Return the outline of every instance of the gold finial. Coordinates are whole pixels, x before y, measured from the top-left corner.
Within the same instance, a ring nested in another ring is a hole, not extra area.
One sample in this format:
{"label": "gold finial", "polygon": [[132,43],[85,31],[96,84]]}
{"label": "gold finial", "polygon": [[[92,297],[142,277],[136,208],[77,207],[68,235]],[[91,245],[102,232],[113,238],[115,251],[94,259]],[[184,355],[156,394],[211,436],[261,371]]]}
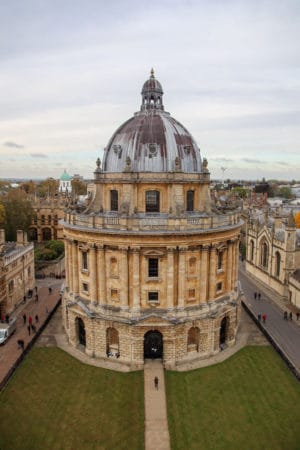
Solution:
{"label": "gold finial", "polygon": [[154,70],[152,67],[150,72],[151,78],[154,78]]}

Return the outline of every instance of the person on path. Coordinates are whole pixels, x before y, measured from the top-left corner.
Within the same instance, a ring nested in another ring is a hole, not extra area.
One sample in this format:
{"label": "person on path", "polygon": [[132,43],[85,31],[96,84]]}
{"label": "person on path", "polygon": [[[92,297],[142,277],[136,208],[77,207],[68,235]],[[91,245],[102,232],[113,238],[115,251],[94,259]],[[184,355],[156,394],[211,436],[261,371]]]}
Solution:
{"label": "person on path", "polygon": [[261,314],[258,314],[258,320],[261,321]]}
{"label": "person on path", "polygon": [[48,289],[49,295],[52,293],[52,288],[50,286]]}
{"label": "person on path", "polygon": [[262,315],[263,323],[266,323],[267,315],[265,314]]}
{"label": "person on path", "polygon": [[289,314],[289,318],[291,321],[293,317],[292,310]]}
{"label": "person on path", "polygon": [[261,300],[261,293],[258,293],[258,300]]}
{"label": "person on path", "polygon": [[23,315],[23,323],[25,326],[27,318],[27,317],[25,313]]}
{"label": "person on path", "polygon": [[39,322],[39,318],[37,314],[35,316],[35,322],[38,323]]}
{"label": "person on path", "polygon": [[157,376],[155,376],[154,381],[154,385],[157,390],[158,390],[158,384],[159,380]]}
{"label": "person on path", "polygon": [[32,323],[32,319],[33,320],[31,316],[29,316],[28,321],[29,325],[33,324]]}
{"label": "person on path", "polygon": [[35,299],[36,304],[38,301],[38,294],[36,294]]}
{"label": "person on path", "polygon": [[296,314],[296,319],[298,322],[300,315],[300,314],[298,311]]}
{"label": "person on path", "polygon": [[27,327],[29,336],[30,336],[31,332],[31,327],[29,324]]}
{"label": "person on path", "polygon": [[257,297],[257,292],[254,292],[254,298],[256,301]]}
{"label": "person on path", "polygon": [[24,350],[24,340],[20,339],[17,341],[18,347],[18,348]]}
{"label": "person on path", "polygon": [[284,319],[287,320],[288,318],[288,312],[286,311],[284,311]]}
{"label": "person on path", "polygon": [[10,315],[6,314],[5,319],[5,320],[8,325],[9,321],[9,316]]}

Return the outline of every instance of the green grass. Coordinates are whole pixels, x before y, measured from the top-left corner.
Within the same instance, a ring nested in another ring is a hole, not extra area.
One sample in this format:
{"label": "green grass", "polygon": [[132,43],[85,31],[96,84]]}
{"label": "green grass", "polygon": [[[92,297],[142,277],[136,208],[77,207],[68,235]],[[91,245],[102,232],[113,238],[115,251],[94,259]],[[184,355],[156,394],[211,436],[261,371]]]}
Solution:
{"label": "green grass", "polygon": [[139,450],[144,448],[144,412],[143,389],[143,372],[119,373],[83,364],[57,348],[34,348],[24,361],[0,396],[0,450],[87,450],[122,449]]}
{"label": "green grass", "polygon": [[216,450],[220,449],[241,450],[278,450],[300,450],[300,385],[294,378],[276,353],[269,347],[246,347],[229,359],[221,364],[184,373],[172,372],[166,372],[166,382],[169,426],[172,450]]}

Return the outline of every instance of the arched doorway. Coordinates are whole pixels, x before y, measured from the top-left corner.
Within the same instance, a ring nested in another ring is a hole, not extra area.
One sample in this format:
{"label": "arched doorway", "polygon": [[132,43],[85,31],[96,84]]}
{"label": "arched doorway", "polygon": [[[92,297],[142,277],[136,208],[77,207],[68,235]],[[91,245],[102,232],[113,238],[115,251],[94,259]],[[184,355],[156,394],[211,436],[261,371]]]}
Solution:
{"label": "arched doorway", "polygon": [[86,337],[85,326],[83,321],[81,318],[77,318],[76,320],[77,324],[78,340],[80,345],[86,346]]}
{"label": "arched doorway", "polygon": [[228,321],[227,317],[224,317],[221,322],[220,329],[220,335],[219,342],[221,349],[223,349],[225,344],[226,344],[227,330]]}
{"label": "arched doorway", "polygon": [[162,358],[163,356],[163,337],[161,333],[159,331],[155,330],[156,331],[148,331],[144,336],[144,359],[149,358],[153,359],[158,358]]}

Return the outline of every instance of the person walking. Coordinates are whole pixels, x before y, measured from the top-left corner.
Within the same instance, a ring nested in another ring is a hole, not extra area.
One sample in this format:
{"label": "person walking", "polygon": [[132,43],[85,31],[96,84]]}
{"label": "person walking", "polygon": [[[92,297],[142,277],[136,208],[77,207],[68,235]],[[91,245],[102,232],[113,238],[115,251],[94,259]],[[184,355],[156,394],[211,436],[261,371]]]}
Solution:
{"label": "person walking", "polygon": [[254,298],[256,301],[257,297],[257,292],[254,292]]}
{"label": "person walking", "polygon": [[31,326],[29,325],[27,326],[28,332],[29,337],[31,333]]}
{"label": "person walking", "polygon": [[267,315],[265,314],[262,315],[263,323],[266,323]]}
{"label": "person walking", "polygon": [[31,325],[33,320],[31,315],[30,317],[29,315],[28,322],[31,327]]}
{"label": "person walking", "polygon": [[288,318],[288,312],[286,311],[284,311],[284,320],[287,320]]}
{"label": "person walking", "polygon": [[37,304],[38,300],[38,294],[36,294],[35,297],[35,301]]}
{"label": "person walking", "polygon": [[289,319],[292,320],[293,318],[292,310],[289,314]]}
{"label": "person walking", "polygon": [[158,386],[159,380],[157,376],[155,376],[154,381],[154,385],[157,390],[158,390]]}
{"label": "person walking", "polygon": [[52,293],[52,288],[50,286],[48,289],[49,295]]}
{"label": "person walking", "polygon": [[261,293],[258,293],[258,300],[261,300]]}
{"label": "person walking", "polygon": [[261,321],[261,314],[259,312],[258,316],[258,320]]}
{"label": "person walking", "polygon": [[39,322],[39,318],[37,314],[35,316],[35,322],[38,323]]}
{"label": "person walking", "polygon": [[27,317],[25,313],[23,315],[23,323],[25,326],[27,318]]}
{"label": "person walking", "polygon": [[18,348],[24,350],[24,340],[20,339],[16,342],[18,343]]}
{"label": "person walking", "polygon": [[298,311],[296,314],[296,319],[298,322],[300,315],[300,314]]}

